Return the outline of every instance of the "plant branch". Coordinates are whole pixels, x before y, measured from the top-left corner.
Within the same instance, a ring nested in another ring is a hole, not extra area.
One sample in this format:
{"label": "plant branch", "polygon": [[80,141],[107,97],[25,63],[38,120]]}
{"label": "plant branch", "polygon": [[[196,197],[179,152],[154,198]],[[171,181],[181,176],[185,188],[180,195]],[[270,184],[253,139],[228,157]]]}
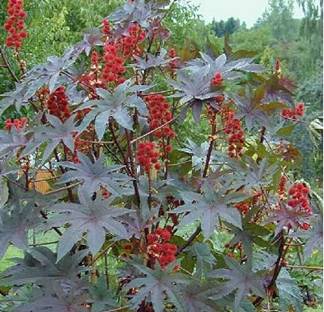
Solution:
{"label": "plant branch", "polygon": [[19,82],[20,81],[16,75],[15,74],[9,63],[9,62],[6,56],[3,48],[1,46],[0,49],[0,54],[2,58],[4,63],[4,67],[6,67],[13,79],[17,82]]}
{"label": "plant branch", "polygon": [[175,121],[178,117],[178,116],[173,118],[172,119],[158,127],[148,132],[143,135],[136,138],[131,141],[130,140],[130,144],[133,144],[142,139],[159,130],[169,124]]}
{"label": "plant branch", "polygon": [[200,233],[201,231],[201,226],[198,226],[195,232],[192,234],[184,245],[178,249],[176,255],[178,255],[182,252],[189,246],[191,245],[191,244]]}

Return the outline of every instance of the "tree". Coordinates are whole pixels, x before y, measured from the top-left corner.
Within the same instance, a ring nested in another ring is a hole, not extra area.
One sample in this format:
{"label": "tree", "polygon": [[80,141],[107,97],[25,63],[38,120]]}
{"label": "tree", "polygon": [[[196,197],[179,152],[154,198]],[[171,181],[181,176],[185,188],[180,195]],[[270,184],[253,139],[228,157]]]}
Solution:
{"label": "tree", "polygon": [[269,7],[264,13],[262,21],[270,24],[273,35],[273,37],[279,40],[286,41],[293,40],[296,36],[295,28],[295,23],[293,18],[294,6],[294,0],[269,0]]}
{"label": "tree", "polygon": [[220,20],[222,21],[216,22],[214,19],[212,22],[212,28],[215,33],[217,37],[222,37],[226,34],[230,35],[237,31],[241,26],[240,24],[240,20],[239,19],[235,19],[232,17],[231,17],[226,21]]}

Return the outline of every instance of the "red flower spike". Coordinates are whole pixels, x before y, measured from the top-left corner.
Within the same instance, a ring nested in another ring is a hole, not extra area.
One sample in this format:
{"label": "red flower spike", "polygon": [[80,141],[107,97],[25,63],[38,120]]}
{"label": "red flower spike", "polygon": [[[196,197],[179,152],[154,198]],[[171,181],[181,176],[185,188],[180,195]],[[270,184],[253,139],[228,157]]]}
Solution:
{"label": "red flower spike", "polygon": [[[165,139],[171,139],[176,136],[175,132],[172,130],[171,125],[166,123],[172,120],[173,115],[170,109],[170,105],[164,96],[160,94],[149,95],[145,96],[145,100],[149,111],[149,120],[150,130],[153,130],[162,126],[164,126],[153,133],[153,135],[159,139],[161,148],[165,157],[172,151],[172,146],[169,144],[165,144]],[[162,125],[166,124],[165,126]]]}
{"label": "red flower spike", "polygon": [[109,43],[105,45],[104,50],[104,54],[103,58],[105,63],[102,73],[102,80],[106,83],[114,83],[118,85],[119,84],[123,82],[123,77],[121,76],[125,73],[126,69],[124,65],[125,60],[120,57],[117,53],[118,53],[117,45],[114,43]]}
{"label": "red flower spike", "polygon": [[228,149],[228,155],[233,158],[237,158],[241,156],[242,153],[245,140],[244,136],[244,132],[242,128],[240,120],[235,118],[234,111],[230,110],[231,109],[224,108],[222,112],[223,121],[224,125],[224,131],[228,136],[227,140],[229,144]]}
{"label": "red flower spike", "polygon": [[102,22],[103,26],[102,30],[103,34],[108,35],[110,34],[111,30],[110,24],[108,20],[106,19],[105,18]]}
{"label": "red flower spike", "polygon": [[28,35],[25,30],[25,26],[24,22],[27,17],[27,15],[23,8],[23,2],[21,1],[9,0],[8,4],[7,11],[8,16],[5,22],[4,27],[7,32],[6,45],[10,48],[14,48],[18,50],[22,46],[22,42]]}
{"label": "red flower spike", "polygon": [[125,58],[130,58],[136,55],[138,56],[142,54],[142,50],[139,46],[139,44],[145,40],[146,36],[146,32],[135,22],[128,27],[128,34],[124,36],[119,40],[118,45],[121,52]]}
{"label": "red flower spike", "polygon": [[158,156],[159,158],[159,153],[155,148],[155,144],[152,142],[150,142],[146,141],[148,142],[143,142],[138,145],[137,159],[141,167],[144,168],[145,172],[149,175],[150,171],[153,167],[153,165],[156,170],[159,170],[161,166],[157,161]]}
{"label": "red flower spike", "polygon": [[65,93],[65,89],[62,85],[61,87],[57,88],[53,93],[49,95],[49,97],[47,101],[47,107],[50,113],[50,114],[54,115],[64,122],[66,120],[71,116],[68,99]]}
{"label": "red flower spike", "polygon": [[[308,187],[302,183],[297,182],[297,183],[292,184],[294,185],[289,189],[288,194],[290,197],[287,203],[291,208],[301,212],[303,212],[309,215],[313,214],[312,213],[312,208],[311,208],[308,196],[310,191]],[[303,229],[306,230],[309,228],[309,224],[306,223],[298,225]]]}

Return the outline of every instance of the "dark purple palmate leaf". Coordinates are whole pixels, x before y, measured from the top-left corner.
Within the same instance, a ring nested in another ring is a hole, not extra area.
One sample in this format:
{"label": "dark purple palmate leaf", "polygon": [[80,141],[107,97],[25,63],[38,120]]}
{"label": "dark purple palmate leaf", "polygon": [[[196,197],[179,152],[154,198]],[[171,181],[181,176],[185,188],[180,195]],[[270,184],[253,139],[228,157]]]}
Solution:
{"label": "dark purple palmate leaf", "polygon": [[124,287],[126,291],[132,288],[138,288],[138,292],[134,295],[130,301],[131,305],[135,309],[145,300],[152,303],[155,312],[161,312],[165,311],[165,299],[175,305],[177,311],[182,312],[186,311],[181,301],[179,294],[179,288],[189,284],[190,280],[183,274],[174,272],[174,264],[171,264],[166,268],[162,270],[157,263],[154,270],[135,262],[130,262],[130,264],[136,268],[140,272],[146,276],[144,277],[139,277],[134,279]]}
{"label": "dark purple palmate leaf", "polygon": [[161,16],[159,10],[166,6],[166,2],[151,1],[147,2],[144,0],[135,0],[133,1],[128,1],[121,7],[116,10],[111,14],[107,18],[116,25],[120,27],[130,24],[132,22],[136,22],[142,27],[148,29],[150,25],[150,20],[157,17]]}
{"label": "dark purple palmate leaf", "polygon": [[92,194],[97,191],[102,187],[106,188],[112,195],[125,195],[133,193],[130,183],[131,179],[125,174],[120,173],[120,170],[126,166],[121,165],[117,165],[106,167],[104,164],[104,158],[103,156],[93,162],[88,157],[81,153],[78,153],[79,163],[67,162],[60,162],[61,167],[72,169],[72,170],[65,172],[59,179],[58,183],[65,183],[77,180],[83,182],[80,187],[80,191]]}
{"label": "dark purple palmate leaf", "polygon": [[47,247],[35,247],[33,248],[29,248],[23,259],[19,258],[15,258],[14,260],[16,264],[1,273],[0,283],[3,285],[22,285],[32,283],[46,287],[49,284],[56,282],[64,282],[79,281],[78,274],[79,274],[90,269],[86,267],[80,266],[81,262],[88,253],[88,250],[83,250],[72,255],[68,255],[57,261],[57,255]]}
{"label": "dark purple palmate leaf", "polygon": [[209,298],[217,300],[235,291],[235,295],[234,308],[236,312],[239,306],[243,299],[251,293],[255,294],[262,297],[266,297],[265,289],[264,289],[262,276],[258,273],[253,272],[249,264],[241,265],[235,260],[229,257],[225,257],[225,262],[228,268],[229,269],[218,269],[211,272],[207,275],[211,278],[222,279],[227,280],[217,292]]}
{"label": "dark purple palmate leaf", "polygon": [[206,54],[201,52],[201,58],[196,59],[188,62],[188,68],[194,72],[199,71],[205,68],[208,68],[208,74],[210,78],[217,72],[221,73],[224,79],[236,79],[242,76],[236,71],[251,72],[255,72],[255,73],[264,71],[264,67],[262,65],[253,63],[253,58],[243,58],[236,60],[228,60],[225,54],[222,54],[215,59]]}
{"label": "dark purple palmate leaf", "polygon": [[80,203],[63,203],[57,204],[51,207],[49,211],[53,212],[48,221],[46,227],[58,227],[69,223],[69,227],[65,231],[59,241],[58,246],[58,260],[68,253],[78,241],[82,239],[83,236],[86,232],[87,238],[87,243],[92,254],[96,254],[100,249],[104,243],[108,233],[115,235],[117,239],[126,239],[130,237],[124,226],[118,217],[132,212],[132,210],[123,208],[117,208],[111,205],[114,199],[111,196],[108,200],[104,199],[97,195],[95,200],[92,199],[92,194],[86,192],[82,193],[80,190],[78,192]]}
{"label": "dark purple palmate leaf", "polygon": [[28,139],[24,130],[24,129],[17,130],[15,129],[17,128],[13,127],[10,131],[0,130],[0,157],[16,157],[17,152],[23,149],[26,145],[28,141]]}
{"label": "dark purple palmate leaf", "polygon": [[[197,170],[201,170],[204,168],[206,160],[206,156],[209,148],[209,144],[210,143],[206,142],[201,143],[201,145],[197,145],[196,143],[189,139],[187,139],[187,142],[185,146],[178,150],[190,155],[191,155],[192,159],[192,165],[193,169]],[[215,169],[213,164],[216,159],[215,151],[212,151],[210,158],[210,165],[211,169]]]}
{"label": "dark purple palmate leaf", "polygon": [[80,132],[84,131],[93,120],[95,121],[95,128],[98,139],[102,139],[106,130],[106,126],[110,118],[112,118],[122,127],[126,129],[133,130],[133,120],[130,115],[129,109],[136,108],[140,114],[146,116],[148,112],[145,102],[138,96],[138,92],[147,90],[151,88],[150,86],[138,85],[134,85],[131,80],[126,80],[125,82],[116,87],[112,93],[104,89],[97,89],[97,93],[101,99],[93,100],[86,102],[77,109],[81,110],[85,108],[92,108],[91,112],[87,114],[78,128]]}
{"label": "dark purple palmate leaf", "polygon": [[169,64],[169,63],[178,58],[168,58],[168,53],[165,49],[161,49],[159,54],[157,55],[148,53],[145,58],[137,57],[139,56],[134,56],[135,59],[137,63],[132,65],[136,68],[142,70],[146,70],[150,68],[156,68],[165,66]]}
{"label": "dark purple palmate leaf", "polygon": [[272,183],[272,178],[274,174],[278,169],[278,164],[275,163],[269,166],[269,160],[266,158],[262,159],[262,161],[258,163],[251,157],[246,156],[242,156],[241,159],[227,159],[226,164],[232,169],[234,173],[232,185],[233,188],[237,189],[243,186],[246,191],[259,189],[261,185],[262,186],[266,186]]}
{"label": "dark purple palmate leaf", "polygon": [[294,229],[294,230],[298,229],[300,225],[310,222],[310,215],[307,213],[305,211],[290,207],[286,202],[280,202],[278,207],[270,212],[270,217],[266,221],[266,223],[270,223],[274,222],[276,225],[275,235],[277,235],[284,229]]}
{"label": "dark purple palmate leaf", "polygon": [[28,231],[34,228],[41,223],[40,214],[38,209],[29,205],[19,207],[20,209],[10,211],[4,208],[0,208],[0,259],[3,257],[6,251],[10,244],[12,244],[16,247],[24,250],[28,248]]}
{"label": "dark purple palmate leaf", "polygon": [[55,281],[44,288],[38,289],[31,294],[31,296],[27,302],[20,305],[14,310],[17,312],[75,312],[88,312],[87,303],[89,300],[89,296],[86,287],[83,287],[77,283],[64,283]]}
{"label": "dark purple palmate leaf", "polygon": [[309,223],[311,224],[311,228],[306,231],[299,232],[295,235],[306,240],[303,251],[304,253],[305,260],[307,260],[312,254],[314,250],[322,251],[323,247],[323,218],[322,214],[317,214],[319,215],[314,215],[310,217]]}
{"label": "dark purple palmate leaf", "polygon": [[240,201],[240,197],[238,196],[233,197],[233,194],[226,194],[224,190],[218,189],[217,191],[206,184],[204,184],[205,189],[203,194],[193,193],[195,192],[182,192],[181,196],[185,204],[172,211],[174,213],[184,213],[184,214],[179,224],[180,227],[200,221],[202,231],[206,239],[210,238],[214,232],[220,225],[220,220],[225,221],[239,228],[242,228],[241,217],[240,212],[231,205],[235,202]]}
{"label": "dark purple palmate leaf", "polygon": [[28,231],[35,228],[40,225],[43,219],[41,219],[41,210],[52,204],[55,199],[54,197],[46,196],[31,190],[26,192],[24,185],[20,184],[20,181],[10,182],[10,181],[15,179],[15,176],[9,175],[9,182],[7,183],[8,189],[8,198],[0,210],[0,258],[4,255],[9,245],[12,244],[18,248],[25,250],[28,248]]}
{"label": "dark purple palmate leaf", "polygon": [[259,103],[255,102],[251,94],[244,97],[241,97],[236,95],[232,95],[231,97],[235,102],[237,106],[239,111],[237,114],[237,118],[241,119],[243,118],[245,122],[245,124],[248,130],[250,130],[253,128],[263,126],[267,128],[269,127],[269,122],[267,114],[262,110]]}
{"label": "dark purple palmate leaf", "polygon": [[208,312],[221,311],[225,308],[209,298],[213,295],[217,287],[214,282],[207,282],[203,283],[202,281],[198,281],[194,280],[196,281],[190,283],[190,284],[183,287],[179,288],[179,295],[184,308],[186,312],[194,312],[201,311]]}
{"label": "dark purple palmate leaf", "polygon": [[278,289],[279,297],[279,305],[281,311],[288,311],[293,307],[296,312],[303,312],[303,296],[299,287],[295,280],[291,277],[288,271],[284,268],[282,268],[276,281],[276,285]]}
{"label": "dark purple palmate leaf", "polygon": [[53,115],[46,115],[47,120],[50,125],[42,126],[33,129],[33,137],[28,143],[27,147],[23,150],[23,156],[30,154],[36,150],[42,144],[46,143],[46,147],[43,153],[43,157],[41,163],[45,163],[59,144],[63,143],[70,151],[74,151],[74,145],[75,137],[78,132],[74,122],[75,117],[73,114],[70,118],[63,122],[60,119]]}

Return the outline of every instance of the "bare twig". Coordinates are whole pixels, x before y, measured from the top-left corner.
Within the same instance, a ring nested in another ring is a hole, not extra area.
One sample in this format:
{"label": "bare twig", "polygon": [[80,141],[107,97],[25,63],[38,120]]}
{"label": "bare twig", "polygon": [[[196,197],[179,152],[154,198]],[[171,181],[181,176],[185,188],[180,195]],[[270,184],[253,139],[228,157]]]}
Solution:
{"label": "bare twig", "polygon": [[81,184],[81,182],[76,182],[76,183],[68,185],[64,187],[57,189],[54,190],[49,192],[45,193],[45,195],[50,195],[58,193],[66,190],[70,190],[70,189],[75,187]]}
{"label": "bare twig", "polygon": [[295,269],[299,269],[314,270],[323,271],[323,267],[315,266],[311,266],[295,265],[286,265],[287,268]]}

